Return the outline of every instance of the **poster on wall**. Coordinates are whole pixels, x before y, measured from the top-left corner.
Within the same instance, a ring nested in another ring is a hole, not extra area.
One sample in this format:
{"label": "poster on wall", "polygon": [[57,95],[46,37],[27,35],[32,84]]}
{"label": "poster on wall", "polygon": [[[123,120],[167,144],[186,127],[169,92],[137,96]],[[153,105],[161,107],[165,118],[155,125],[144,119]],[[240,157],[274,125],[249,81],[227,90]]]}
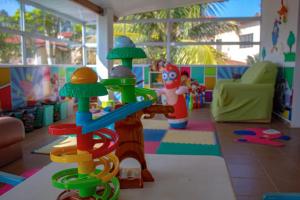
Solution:
{"label": "poster on wall", "polygon": [[11,91],[10,76],[10,72],[9,68],[0,68],[0,111],[9,110],[13,109],[12,108],[11,97]]}
{"label": "poster on wall", "polygon": [[13,109],[16,109],[20,107],[29,106],[36,103],[38,101],[42,100],[49,94],[49,90],[48,90],[50,82],[49,73],[49,69],[44,67],[39,68],[37,67],[12,67],[11,70],[12,104]]}

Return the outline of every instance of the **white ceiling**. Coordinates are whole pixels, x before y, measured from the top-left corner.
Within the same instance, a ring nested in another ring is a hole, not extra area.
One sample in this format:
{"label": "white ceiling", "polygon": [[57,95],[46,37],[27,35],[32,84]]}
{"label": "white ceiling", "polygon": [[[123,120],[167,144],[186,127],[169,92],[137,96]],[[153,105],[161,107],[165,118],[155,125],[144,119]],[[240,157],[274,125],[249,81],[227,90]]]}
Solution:
{"label": "white ceiling", "polygon": [[85,8],[78,4],[69,0],[29,0],[31,1],[41,5],[45,7],[64,14],[72,17],[81,21],[92,22],[92,21],[96,21],[96,16],[94,12]]}
{"label": "white ceiling", "polygon": [[[114,12],[115,16],[119,17],[137,13],[162,9],[179,7],[194,4],[205,3],[209,2],[224,1],[222,0],[89,0],[100,7],[105,8],[112,8]],[[68,0],[31,0],[31,1],[51,9],[65,14],[73,17],[82,21],[91,22],[96,21],[96,15],[91,11],[72,1]]]}
{"label": "white ceiling", "polygon": [[187,5],[203,3],[221,1],[219,0],[89,0],[92,2],[104,8],[112,8],[114,11],[115,15],[119,17],[142,12],[158,10],[162,9],[171,8],[181,7]]}

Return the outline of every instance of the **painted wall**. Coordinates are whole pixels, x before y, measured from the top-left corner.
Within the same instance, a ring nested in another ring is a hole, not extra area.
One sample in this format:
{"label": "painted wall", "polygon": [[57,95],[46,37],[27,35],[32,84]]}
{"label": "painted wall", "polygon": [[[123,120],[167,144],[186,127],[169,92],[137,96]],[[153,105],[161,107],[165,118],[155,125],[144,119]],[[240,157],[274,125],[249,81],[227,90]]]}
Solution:
{"label": "painted wall", "polygon": [[297,29],[299,24],[298,20],[299,10],[298,12],[299,0],[285,0],[283,1],[288,10],[286,23],[279,15],[278,11],[281,7],[281,0],[263,0],[262,3],[261,42],[261,55],[265,60],[269,60],[279,65],[279,74],[276,88],[275,103],[275,112],[287,120],[291,120],[293,111],[292,110],[292,98],[294,86],[295,54],[297,39]]}
{"label": "painted wall", "polygon": [[[205,85],[207,89],[205,97],[206,102],[212,102],[212,91],[214,87],[217,80],[220,79],[231,79],[235,77],[240,77],[247,70],[247,66],[231,66],[227,65],[223,66],[219,66],[189,65],[189,66],[185,65],[183,66],[179,66],[181,72],[184,71],[188,72],[190,78],[197,80],[201,85]],[[153,82],[160,82],[162,78],[157,76],[157,72],[150,72],[150,65],[135,65],[133,68],[133,72],[139,77],[137,81],[143,80],[143,83],[138,86],[150,88],[156,86],[161,87],[161,84],[153,84]]]}
{"label": "painted wall", "polygon": [[69,80],[71,75],[76,69],[75,67],[65,67],[67,68],[59,67],[8,67],[6,68],[0,68],[0,111],[16,109],[34,104],[35,102],[40,101],[47,99],[55,101],[59,99],[58,93],[60,88]]}

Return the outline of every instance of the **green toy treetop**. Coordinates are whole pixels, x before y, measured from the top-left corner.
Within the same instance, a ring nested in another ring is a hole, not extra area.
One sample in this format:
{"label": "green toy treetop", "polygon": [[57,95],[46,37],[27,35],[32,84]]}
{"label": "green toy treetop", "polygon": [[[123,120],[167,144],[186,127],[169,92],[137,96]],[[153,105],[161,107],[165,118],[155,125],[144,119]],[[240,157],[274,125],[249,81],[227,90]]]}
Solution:
{"label": "green toy treetop", "polygon": [[121,59],[122,61],[122,65],[132,70],[132,61],[133,59],[137,59],[146,58],[147,57],[143,49],[139,48],[137,48],[130,38],[129,38],[125,36],[120,36],[115,39],[115,44],[113,49],[108,53],[107,58],[108,60]]}

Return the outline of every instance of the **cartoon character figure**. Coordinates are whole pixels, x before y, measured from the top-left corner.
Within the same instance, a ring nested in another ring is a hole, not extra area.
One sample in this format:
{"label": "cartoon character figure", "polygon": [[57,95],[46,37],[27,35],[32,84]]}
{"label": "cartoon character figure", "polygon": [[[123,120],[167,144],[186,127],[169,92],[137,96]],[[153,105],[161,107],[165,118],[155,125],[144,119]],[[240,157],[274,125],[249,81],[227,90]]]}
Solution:
{"label": "cartoon character figure", "polygon": [[188,121],[187,116],[188,118],[188,114],[184,94],[188,92],[188,88],[185,86],[181,86],[181,75],[179,70],[176,66],[169,64],[167,64],[162,73],[163,82],[165,87],[157,92],[160,94],[164,94],[166,96],[167,102],[168,105],[172,105],[174,108],[174,113],[170,114],[171,119],[168,120],[169,124],[171,128],[180,129],[184,129],[187,125]]}
{"label": "cartoon character figure", "polygon": [[271,52],[277,51],[278,50],[277,46],[279,34],[279,26],[281,22],[280,21],[276,19],[274,22],[273,26],[272,35],[272,42],[273,48],[272,46]]}
{"label": "cartoon character figure", "polygon": [[181,74],[181,85],[184,86],[188,87],[189,89],[191,86],[191,81],[189,75],[190,74],[186,71],[182,71]]}
{"label": "cartoon character figure", "polygon": [[279,20],[284,23],[288,22],[287,21],[287,16],[288,10],[286,6],[286,4],[285,6],[283,0],[281,0],[281,6],[279,10],[277,12],[279,16]]}
{"label": "cartoon character figure", "polygon": [[202,107],[204,102],[203,99],[206,88],[205,86],[199,84],[197,80],[196,82],[195,80],[191,82],[191,85],[190,94],[193,98],[193,108],[200,108]]}

